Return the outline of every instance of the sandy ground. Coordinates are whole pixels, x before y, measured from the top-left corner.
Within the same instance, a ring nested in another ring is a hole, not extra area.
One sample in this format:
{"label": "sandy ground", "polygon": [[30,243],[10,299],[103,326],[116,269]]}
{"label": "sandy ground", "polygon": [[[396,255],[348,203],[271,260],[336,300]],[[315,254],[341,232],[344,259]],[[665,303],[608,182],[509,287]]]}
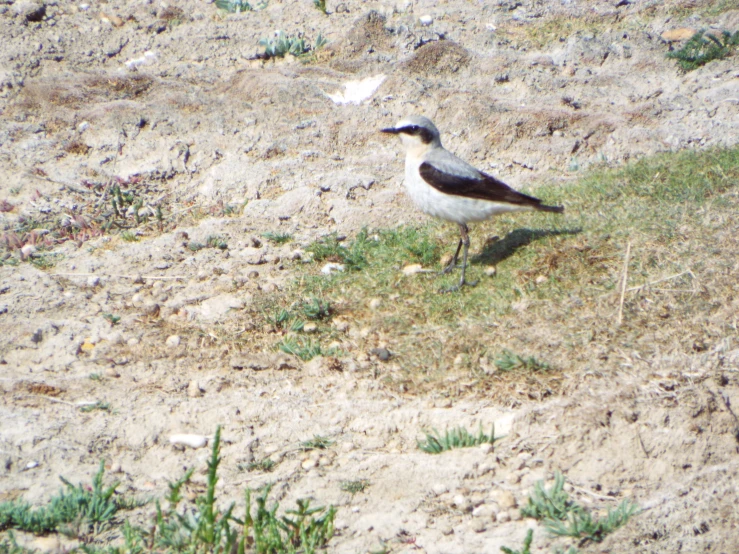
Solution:
{"label": "sandy ground", "polygon": [[[244,488],[275,482],[275,498],[287,504],[306,496],[339,506],[333,552],[364,552],[384,545],[398,552],[497,552],[502,544],[517,548],[533,522],[518,512],[535,482],[562,470],[579,502],[602,511],[629,497],[644,511],[602,544],[583,546],[583,552],[738,552],[739,547],[737,419],[729,407],[739,405],[736,299],[728,297],[715,317],[734,322],[700,345],[677,344],[663,351],[613,337],[611,353],[573,364],[557,394],[539,398],[522,394],[507,403],[468,386],[469,376],[451,364],[459,352],[445,352],[451,374],[432,388],[417,393],[385,384],[387,365],[355,347],[348,329],[340,372],[322,357],[306,362],[280,355],[259,340],[236,347],[233,339],[255,330],[252,307],[297,279],[306,244],[331,232],[351,235],[363,227],[385,228],[425,222],[402,193],[402,154],[397,143],[376,132],[408,113],[423,113],[437,122],[447,148],[518,187],[573,181],[579,168],[604,161],[615,164],[662,151],[736,144],[739,140],[739,74],[736,56],[683,75],[663,56],[669,47],[661,33],[683,27],[739,29],[739,11],[699,12],[702,4],[587,2],[329,2],[326,17],[309,2],[270,1],[261,11],[227,15],[200,1],[73,3],[2,0],[0,9],[0,186],[6,262],[0,269],[0,459],[0,499],[22,498],[39,503],[58,490],[58,475],[87,483],[102,458],[121,483],[120,493],[158,496],[189,467],[204,468],[209,449],[177,449],[168,440],[176,432],[208,435],[223,424],[222,498],[240,500]],[[431,457],[415,448],[422,429],[463,425],[471,429],[494,422],[504,438],[493,450],[476,448]],[[258,41],[277,30],[327,38],[330,44],[309,60],[260,61]],[[126,241],[109,228],[113,184],[136,197],[120,206],[121,218],[133,223],[136,211],[148,221],[132,227],[139,241]],[[377,86],[358,103],[339,104],[331,99],[354,80]],[[330,436],[335,444],[319,454],[299,452],[297,444],[316,435]],[[185,245],[216,235],[227,238],[228,248],[193,251]],[[246,472],[238,466],[269,456],[278,463],[272,473]],[[353,496],[341,490],[341,482],[357,479],[370,481],[367,491]],[[35,248],[54,263],[47,266],[19,261]],[[295,240],[279,246],[261,237],[265,232],[289,233]],[[537,531],[534,551],[549,552],[556,541]],[[81,412],[83,402],[108,402],[112,411]],[[544,332],[548,321],[524,321],[514,335],[531,325]]]}

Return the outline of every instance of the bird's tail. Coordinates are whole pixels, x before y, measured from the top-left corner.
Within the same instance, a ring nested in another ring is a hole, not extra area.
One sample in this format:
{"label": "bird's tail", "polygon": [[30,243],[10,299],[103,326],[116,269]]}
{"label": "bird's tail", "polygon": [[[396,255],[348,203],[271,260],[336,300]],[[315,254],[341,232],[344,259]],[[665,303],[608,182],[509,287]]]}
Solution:
{"label": "bird's tail", "polygon": [[561,213],[565,211],[563,206],[549,206],[540,204],[535,208],[540,211],[541,211],[557,213]]}

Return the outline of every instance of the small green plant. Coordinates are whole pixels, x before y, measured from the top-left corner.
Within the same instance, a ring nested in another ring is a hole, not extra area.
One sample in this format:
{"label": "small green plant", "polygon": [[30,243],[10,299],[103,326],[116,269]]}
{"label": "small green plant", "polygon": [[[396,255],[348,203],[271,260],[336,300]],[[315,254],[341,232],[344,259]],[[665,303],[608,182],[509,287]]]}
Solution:
{"label": "small green plant", "polygon": [[313,0],[314,6],[325,15],[327,14],[326,1],[327,0]]}
{"label": "small green plant", "polygon": [[266,59],[273,58],[281,58],[287,55],[292,55],[298,57],[304,56],[312,52],[317,51],[325,46],[327,42],[319,33],[313,46],[311,46],[301,35],[293,36],[287,35],[281,31],[278,31],[274,38],[262,38],[258,43],[265,49],[262,57]]}
{"label": "small green plant", "polygon": [[370,485],[370,481],[365,479],[360,479],[358,480],[354,480],[342,481],[340,485],[341,490],[349,493],[353,496],[363,491]]}
{"label": "small green plant", "polygon": [[88,377],[89,379],[95,381],[102,381],[103,377],[102,374],[98,373],[92,373],[88,375]]}
{"label": "small green plant", "polygon": [[120,236],[121,236],[122,240],[126,241],[127,242],[138,242],[140,239],[136,233],[132,231],[128,230],[122,232]]}
{"label": "small green plant", "polygon": [[328,349],[324,349],[319,342],[309,339],[291,337],[287,337],[277,345],[280,350],[288,354],[294,355],[304,361],[308,361],[317,356],[336,356],[341,354],[340,351],[332,348]]}
{"label": "small green plant", "polygon": [[495,365],[499,370],[504,371],[522,370],[538,372],[539,371],[547,371],[551,369],[549,365],[536,359],[535,357],[523,357],[508,350],[503,350],[500,355],[495,361]]}
{"label": "small green plant", "polygon": [[[334,520],[337,509],[332,506],[311,508],[309,499],[299,499],[297,510],[287,510],[285,515],[279,517],[275,515],[280,504],[276,503],[271,509],[267,509],[267,497],[271,489],[271,485],[264,488],[263,492],[255,498],[256,512],[253,516],[248,509],[243,523],[245,536],[251,535],[251,543],[255,552],[261,554],[299,553],[314,554],[325,546],[334,534]],[[251,491],[247,489],[246,500],[247,506],[251,507]],[[245,552],[241,546],[239,552]]]}
{"label": "small green plant", "polygon": [[54,267],[56,263],[50,255],[35,254],[29,258],[30,263],[38,269],[43,270],[50,269]]}
{"label": "small green plant", "polygon": [[222,250],[226,250],[228,247],[227,243],[224,238],[219,235],[211,235],[206,238],[206,244],[208,247],[221,249]]}
{"label": "small green plant", "polygon": [[556,520],[563,520],[573,508],[574,504],[569,498],[568,493],[564,491],[565,477],[559,472],[555,472],[554,483],[550,489],[545,489],[543,481],[539,481],[535,484],[533,493],[529,497],[527,505],[521,509],[521,514],[525,517],[530,517],[539,520],[546,518]]}
{"label": "small green plant", "polygon": [[548,531],[555,535],[572,537],[585,541],[601,542],[607,535],[626,524],[631,517],[640,511],[638,505],[628,500],[623,500],[618,507],[609,509],[607,515],[603,518],[594,518],[590,513],[580,506],[568,513],[567,519],[563,521],[549,519],[545,520]]}
{"label": "small green plant", "polygon": [[266,318],[269,323],[276,328],[292,332],[299,332],[303,330],[304,326],[304,322],[298,319],[289,311],[285,309],[282,309],[273,316],[267,316]]}
{"label": "small green plant", "polygon": [[529,529],[525,537],[523,547],[521,550],[514,550],[508,547],[504,546],[501,547],[501,551],[505,554],[531,554],[530,548],[532,543],[533,537],[533,530]]}
{"label": "small green plant", "polygon": [[195,241],[190,241],[187,246],[190,251],[195,252],[196,252],[202,249],[206,248],[206,245]]}
{"label": "small green plant", "polygon": [[92,404],[85,404],[80,407],[80,411],[87,413],[98,410],[105,411],[110,411],[110,404],[106,402],[99,401]]}
{"label": "small green plant", "polygon": [[121,319],[121,317],[110,313],[105,313],[104,312],[103,317],[105,319],[113,326],[119,323]]}
{"label": "small green plant", "polygon": [[327,437],[319,435],[315,435],[312,439],[307,440],[300,443],[300,449],[304,451],[317,450],[321,450],[326,449],[333,445],[334,441]]}
{"label": "small green plant", "polygon": [[0,502],[0,530],[15,529],[37,534],[45,534],[53,532],[61,532],[70,536],[79,537],[98,533],[109,526],[119,510],[131,508],[142,504],[124,500],[114,495],[118,482],[108,487],[103,487],[104,462],[101,461],[97,472],[93,478],[92,486],[82,484],[75,486],[64,478],[60,477],[66,488],[61,490],[58,495],[51,498],[47,506],[35,508],[21,501]]}
{"label": "small green plant", "polygon": [[249,471],[254,471],[271,472],[275,468],[277,464],[271,459],[267,457],[261,460],[239,465],[239,469]]}
{"label": "small green plant", "polygon": [[311,298],[302,304],[301,311],[305,317],[310,320],[322,320],[328,318],[331,314],[331,307],[329,302],[312,296]]}
{"label": "small green plant", "polygon": [[216,0],[215,4],[217,8],[231,13],[238,13],[262,10],[268,5],[268,0],[264,0],[253,7],[247,0]]}
{"label": "small green plant", "polygon": [[554,485],[549,489],[545,489],[542,481],[537,482],[534,491],[530,497],[528,503],[521,511],[522,515],[542,521],[552,535],[572,537],[584,542],[590,541],[600,542],[609,534],[618,528],[626,524],[631,517],[639,512],[639,508],[637,504],[627,500],[622,501],[618,507],[609,509],[607,515],[603,518],[595,518],[583,507],[572,500],[564,490],[565,479],[561,473],[556,472]]}
{"label": "small green plant", "polygon": [[269,232],[262,234],[262,237],[275,244],[284,244],[288,242],[292,241],[292,235],[285,233],[278,233]]}
{"label": "small green plant", "polygon": [[491,425],[491,434],[487,435],[483,432],[481,425],[477,435],[472,434],[463,427],[458,427],[448,430],[442,435],[435,429],[431,432],[425,432],[425,439],[417,441],[418,448],[427,453],[436,454],[456,448],[463,448],[476,446],[487,443],[492,445],[501,437],[495,437],[494,425]]}
{"label": "small green plant", "polygon": [[691,71],[711,61],[724,58],[730,55],[735,47],[739,45],[739,30],[732,33],[724,31],[720,34],[713,32],[708,32],[704,29],[699,31],[689,39],[681,49],[667,53],[667,58],[676,59],[680,67],[685,71]]}

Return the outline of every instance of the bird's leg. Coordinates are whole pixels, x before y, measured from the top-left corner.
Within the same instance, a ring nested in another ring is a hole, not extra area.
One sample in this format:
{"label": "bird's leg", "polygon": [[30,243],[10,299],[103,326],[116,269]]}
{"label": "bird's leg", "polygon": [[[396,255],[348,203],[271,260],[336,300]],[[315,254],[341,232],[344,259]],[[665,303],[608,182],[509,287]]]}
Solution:
{"label": "bird's leg", "polygon": [[449,274],[452,270],[456,268],[458,260],[459,253],[463,245],[463,240],[460,238],[456,251],[452,260],[441,272],[441,274]]}
{"label": "bird's leg", "polygon": [[452,292],[460,290],[465,285],[473,286],[477,285],[477,281],[473,282],[467,282],[465,279],[466,269],[468,258],[468,251],[470,244],[470,240],[468,234],[469,230],[466,224],[460,224],[461,239],[459,244],[463,246],[463,261],[461,278],[459,284],[444,290],[441,292]]}

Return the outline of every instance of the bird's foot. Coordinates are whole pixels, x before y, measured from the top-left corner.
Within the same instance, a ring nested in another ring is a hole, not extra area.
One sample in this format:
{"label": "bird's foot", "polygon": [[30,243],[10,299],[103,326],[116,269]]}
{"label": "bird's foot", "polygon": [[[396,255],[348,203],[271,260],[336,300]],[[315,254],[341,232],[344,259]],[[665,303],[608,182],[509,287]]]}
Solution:
{"label": "bird's foot", "polygon": [[456,263],[451,263],[449,264],[443,269],[439,272],[439,275],[446,275],[450,273],[455,269],[459,268],[460,266],[455,262]]}
{"label": "bird's foot", "polygon": [[459,292],[463,286],[475,287],[480,281],[474,281],[470,282],[470,281],[463,280],[456,285],[444,288],[439,291],[444,294],[446,293]]}

